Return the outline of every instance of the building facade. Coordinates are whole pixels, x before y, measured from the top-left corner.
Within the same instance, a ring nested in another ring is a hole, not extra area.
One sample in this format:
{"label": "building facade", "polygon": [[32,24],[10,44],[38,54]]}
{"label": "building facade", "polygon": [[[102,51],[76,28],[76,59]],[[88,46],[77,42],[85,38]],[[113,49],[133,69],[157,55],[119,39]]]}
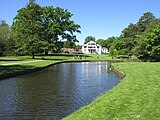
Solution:
{"label": "building facade", "polygon": [[103,46],[103,48],[98,44],[95,43],[97,42],[91,41],[86,44],[82,46],[82,52],[85,54],[96,54],[109,53],[107,48],[104,48]]}

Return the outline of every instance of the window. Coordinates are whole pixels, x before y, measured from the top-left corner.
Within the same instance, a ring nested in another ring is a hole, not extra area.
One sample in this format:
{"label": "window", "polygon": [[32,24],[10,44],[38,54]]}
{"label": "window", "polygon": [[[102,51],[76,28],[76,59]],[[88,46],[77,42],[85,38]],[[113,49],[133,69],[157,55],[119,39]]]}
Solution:
{"label": "window", "polygon": [[91,45],[97,45],[95,43],[91,43]]}
{"label": "window", "polygon": [[88,48],[95,48],[95,46],[88,46]]}

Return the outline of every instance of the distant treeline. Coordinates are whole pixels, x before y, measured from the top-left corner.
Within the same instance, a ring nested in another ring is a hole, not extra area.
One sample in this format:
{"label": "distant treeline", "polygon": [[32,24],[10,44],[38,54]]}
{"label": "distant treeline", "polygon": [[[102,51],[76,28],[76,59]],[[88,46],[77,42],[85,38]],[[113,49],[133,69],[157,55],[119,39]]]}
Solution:
{"label": "distant treeline", "polygon": [[152,13],[148,12],[146,13],[143,14],[143,15],[136,24],[130,23],[130,25],[122,31],[122,34],[113,42],[111,47],[110,48],[110,53],[114,55],[122,55],[135,56],[139,58],[139,59],[155,61],[160,61],[160,19],[156,18]]}
{"label": "distant treeline", "polygon": [[129,24],[127,28],[124,29],[119,37],[110,37],[105,40],[103,39],[98,39],[97,42],[93,36],[90,36],[86,37],[85,42],[85,43],[91,40],[94,41],[95,41],[102,46],[108,48],[110,52],[110,55],[115,56],[126,56],[130,57],[131,56],[135,56],[140,59],[152,61],[160,61],[160,19],[155,17],[151,12],[146,12],[140,18],[138,22],[134,24],[132,23]]}

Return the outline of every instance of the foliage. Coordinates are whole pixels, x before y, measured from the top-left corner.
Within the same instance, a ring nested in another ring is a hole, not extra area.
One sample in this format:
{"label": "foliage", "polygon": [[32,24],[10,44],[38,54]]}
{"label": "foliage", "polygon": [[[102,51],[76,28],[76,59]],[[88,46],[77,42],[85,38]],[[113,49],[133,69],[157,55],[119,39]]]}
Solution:
{"label": "foliage", "polygon": [[108,37],[106,40],[106,46],[105,47],[109,49],[112,45],[112,43],[118,38],[113,36],[112,37]]}
{"label": "foliage", "polygon": [[15,38],[17,45],[17,52],[23,52],[20,54],[32,54],[32,58],[34,58],[34,53],[35,53],[41,50],[39,49],[46,45],[46,43],[43,38],[43,29],[44,29],[41,23],[42,22],[41,18],[42,14],[42,10],[41,7],[32,0],[30,0],[30,1],[25,8],[21,8],[18,12],[18,15],[14,18],[14,22],[12,26],[13,37]]}
{"label": "foliage", "polygon": [[137,40],[136,42],[136,37],[138,29],[136,25],[131,23],[130,24],[130,25],[122,31],[123,39],[125,43],[123,48],[127,50],[126,51],[127,53],[125,54],[133,54],[133,48],[136,46],[137,42],[136,44]]}
{"label": "foliage", "polygon": [[64,42],[63,47],[64,48],[75,48],[76,46],[76,44],[74,42],[70,41],[64,41],[63,44]]}
{"label": "foliage", "polygon": [[152,60],[159,61],[160,61],[160,20],[155,20],[155,22],[152,22],[151,26],[149,27],[148,28],[141,37],[141,40],[138,47],[137,46],[137,50],[139,57],[144,59],[145,58]]}
{"label": "foliage", "polygon": [[84,45],[85,44],[89,42],[92,41],[96,42],[94,41],[96,41],[95,37],[91,36],[87,36],[85,39]]}
{"label": "foliage", "polygon": [[82,45],[76,45],[76,50],[78,51],[82,49]]}
{"label": "foliage", "polygon": [[151,12],[147,12],[143,14],[143,15],[139,20],[137,24],[138,28],[139,33],[140,32],[144,32],[148,26],[149,26],[153,19],[154,21],[155,17]]}
{"label": "foliage", "polygon": [[99,40],[95,40],[97,41],[95,42],[103,47],[107,46],[106,45],[106,41],[103,39],[98,39]]}
{"label": "foliage", "polygon": [[160,61],[159,54],[160,56],[159,44],[159,40],[160,36],[159,31],[160,28],[159,27],[160,19],[156,19],[152,13],[148,12],[147,12],[143,14],[143,15],[136,24],[130,23],[130,25],[128,25],[128,27],[123,30],[121,36],[115,40],[112,44],[111,48],[110,48],[112,55],[126,55],[131,56],[136,55],[138,58],[151,60],[154,61]]}
{"label": "foliage", "polygon": [[5,55],[9,55],[13,54],[14,48],[14,42],[11,37],[11,33],[10,26],[5,22],[7,21],[3,20],[1,21],[0,22],[0,56]]}
{"label": "foliage", "polygon": [[122,36],[118,37],[112,42],[110,49],[109,47],[110,55],[114,56],[118,55],[122,55],[125,54],[124,45],[125,45],[125,41],[124,41]]}
{"label": "foliage", "polygon": [[12,33],[17,45],[17,53],[20,54],[25,55],[32,54],[33,59],[34,58],[34,54],[39,52],[43,52],[48,53],[48,51],[53,51],[57,52],[63,47],[63,43],[60,41],[63,39],[74,42],[77,42],[76,36],[73,34],[76,32],[80,33],[80,25],[73,23],[75,22],[69,18],[71,18],[73,14],[72,14],[66,10],[63,9],[58,7],[55,8],[51,6],[42,7],[35,2],[35,0],[30,0],[26,7],[22,8],[18,11],[18,15],[14,18],[14,21],[12,27]]}
{"label": "foliage", "polygon": [[70,19],[73,15],[67,10],[57,7],[55,8],[51,6],[45,6],[47,7],[43,7],[43,17],[42,17],[44,29],[45,33],[44,36],[48,43],[51,44],[55,44],[56,48],[56,50],[59,50],[63,45],[62,46],[59,44],[63,44],[60,41],[65,39],[66,40],[70,43],[75,44],[73,43],[78,42],[75,35],[74,34],[75,32],[80,33],[80,29],[79,31],[80,25],[74,23],[74,21]]}
{"label": "foliage", "polygon": [[98,44],[102,46],[103,47],[105,47],[109,49],[114,41],[115,41],[116,37],[112,36],[113,37],[109,37],[105,40],[103,39],[99,39],[95,42]]}

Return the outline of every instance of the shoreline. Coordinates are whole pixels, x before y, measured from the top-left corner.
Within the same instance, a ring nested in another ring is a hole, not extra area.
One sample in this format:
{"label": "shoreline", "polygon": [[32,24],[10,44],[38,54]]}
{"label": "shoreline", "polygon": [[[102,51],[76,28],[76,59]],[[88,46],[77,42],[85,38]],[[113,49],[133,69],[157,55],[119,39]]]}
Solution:
{"label": "shoreline", "polygon": [[[11,73],[8,73],[0,75],[0,82],[3,78],[4,79],[17,76],[19,75],[28,74],[26,73],[36,72],[36,71],[44,69],[57,64],[61,63],[76,62],[109,62],[113,63],[118,62],[124,62],[124,60],[84,60],[78,59],[80,60],[73,60],[61,61],[49,64],[45,66],[32,68],[33,69],[28,69],[24,70]],[[114,72],[115,72],[119,75],[116,69],[112,67],[110,68],[114,70]]]}
{"label": "shoreline", "polygon": [[[83,118],[88,119],[106,119],[111,120],[116,118],[121,120],[126,119],[137,119],[137,115],[139,119],[143,119],[147,120],[152,119],[159,119],[160,117],[159,113],[160,109],[158,106],[159,104],[160,106],[160,102],[157,102],[160,100],[159,91],[160,80],[159,79],[159,71],[160,63],[156,62],[149,63],[147,62],[122,62],[120,63],[114,63],[112,67],[111,65],[113,71],[114,70],[119,71],[121,75],[125,75],[125,78],[121,80],[119,84],[111,90],[108,92],[97,98],[90,104],[81,108],[81,109],[76,111],[68,116],[63,118],[63,120],[70,120],[74,119],[79,120],[83,120]],[[152,70],[149,68],[153,68]]]}
{"label": "shoreline", "polygon": [[122,70],[117,68],[113,65],[111,65],[111,71],[115,72],[117,75],[118,73],[118,75],[121,79],[122,80],[126,77],[126,73]]}

